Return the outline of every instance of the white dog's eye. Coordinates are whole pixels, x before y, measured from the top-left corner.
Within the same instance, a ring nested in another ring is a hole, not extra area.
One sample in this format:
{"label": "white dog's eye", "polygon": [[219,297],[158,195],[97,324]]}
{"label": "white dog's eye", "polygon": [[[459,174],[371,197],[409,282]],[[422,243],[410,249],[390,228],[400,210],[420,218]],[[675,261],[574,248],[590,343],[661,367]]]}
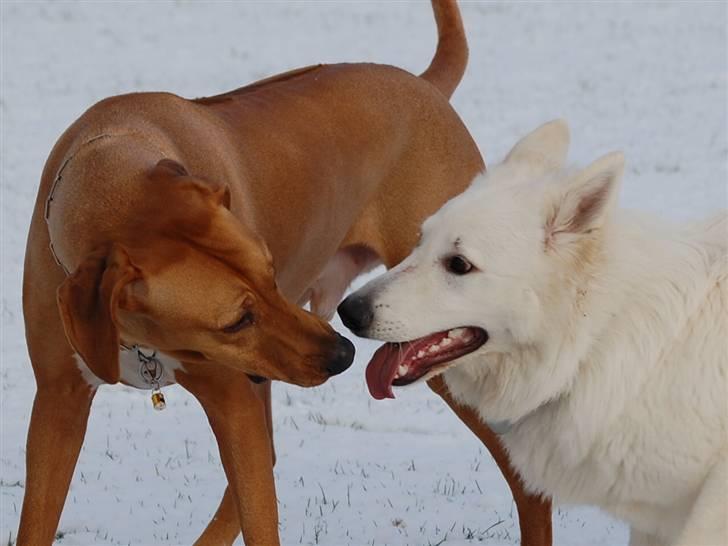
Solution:
{"label": "white dog's eye", "polygon": [[454,255],[445,259],[444,263],[446,268],[448,272],[458,275],[465,275],[473,270],[473,266],[467,259],[460,255]]}

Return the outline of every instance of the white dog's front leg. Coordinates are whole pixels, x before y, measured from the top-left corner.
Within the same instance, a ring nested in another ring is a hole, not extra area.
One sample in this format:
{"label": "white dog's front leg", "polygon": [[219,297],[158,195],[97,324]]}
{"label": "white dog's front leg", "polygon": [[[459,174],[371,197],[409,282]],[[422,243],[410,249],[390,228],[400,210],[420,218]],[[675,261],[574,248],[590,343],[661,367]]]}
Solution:
{"label": "white dog's front leg", "polygon": [[689,514],[684,528],[674,546],[728,546],[728,455],[723,454],[722,458],[713,468],[708,475]]}

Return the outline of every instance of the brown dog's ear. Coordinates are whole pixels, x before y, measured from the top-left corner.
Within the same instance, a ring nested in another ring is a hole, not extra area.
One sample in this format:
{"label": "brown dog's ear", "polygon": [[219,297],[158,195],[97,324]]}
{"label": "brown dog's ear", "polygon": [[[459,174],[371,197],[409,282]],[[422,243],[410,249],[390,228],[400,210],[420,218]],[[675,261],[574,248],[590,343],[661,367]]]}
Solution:
{"label": "brown dog's ear", "polygon": [[221,205],[223,205],[228,211],[231,207],[231,194],[229,186],[223,185],[221,189],[218,194],[218,198]]}
{"label": "brown dog's ear", "polygon": [[57,292],[57,300],[62,321],[68,341],[94,374],[107,383],[114,384],[120,380],[119,359],[120,337],[116,321],[116,314],[124,288],[132,281],[141,277],[141,272],[132,265],[125,250],[120,245],[114,245],[109,248],[100,249],[90,254],[71,276],[60,285]]}
{"label": "brown dog's ear", "polygon": [[230,210],[230,191],[228,186],[223,184],[215,184],[201,178],[191,176],[185,167],[177,161],[167,158],[163,158],[155,165],[150,174],[151,179],[166,179],[178,177],[186,177],[185,183],[211,197],[217,205],[221,205]]}
{"label": "brown dog's ear", "polygon": [[189,176],[189,173],[183,165],[176,161],[168,158],[164,158],[159,161],[154,168],[152,174],[166,174],[174,176]]}

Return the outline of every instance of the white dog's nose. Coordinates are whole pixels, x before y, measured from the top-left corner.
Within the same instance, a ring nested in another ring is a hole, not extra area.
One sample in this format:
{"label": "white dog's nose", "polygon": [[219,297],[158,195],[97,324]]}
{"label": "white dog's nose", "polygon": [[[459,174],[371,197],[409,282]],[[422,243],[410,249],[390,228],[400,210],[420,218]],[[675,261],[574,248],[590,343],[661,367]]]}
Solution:
{"label": "white dog's nose", "polygon": [[358,335],[366,330],[372,324],[374,315],[370,302],[368,298],[355,293],[346,298],[338,307],[338,312],[345,326]]}

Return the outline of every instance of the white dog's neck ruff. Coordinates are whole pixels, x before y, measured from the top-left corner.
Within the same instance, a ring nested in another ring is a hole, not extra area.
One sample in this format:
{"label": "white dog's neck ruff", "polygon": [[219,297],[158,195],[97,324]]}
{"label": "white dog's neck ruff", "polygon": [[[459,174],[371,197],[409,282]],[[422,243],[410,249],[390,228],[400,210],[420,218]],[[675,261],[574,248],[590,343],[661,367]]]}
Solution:
{"label": "white dog's neck ruff", "polygon": [[503,435],[508,433],[531,415],[537,412],[548,404],[542,404],[528,414],[517,420],[512,420],[486,421],[487,426],[497,435]]}
{"label": "white dog's neck ruff", "polygon": [[490,429],[497,435],[505,435],[531,416],[546,408],[553,400],[544,402],[520,418],[513,420],[508,419],[502,420],[486,420],[485,422]]}
{"label": "white dog's neck ruff", "polygon": [[486,421],[487,426],[497,435],[502,435],[507,433],[517,424],[512,421],[508,420],[504,420],[502,421]]}

